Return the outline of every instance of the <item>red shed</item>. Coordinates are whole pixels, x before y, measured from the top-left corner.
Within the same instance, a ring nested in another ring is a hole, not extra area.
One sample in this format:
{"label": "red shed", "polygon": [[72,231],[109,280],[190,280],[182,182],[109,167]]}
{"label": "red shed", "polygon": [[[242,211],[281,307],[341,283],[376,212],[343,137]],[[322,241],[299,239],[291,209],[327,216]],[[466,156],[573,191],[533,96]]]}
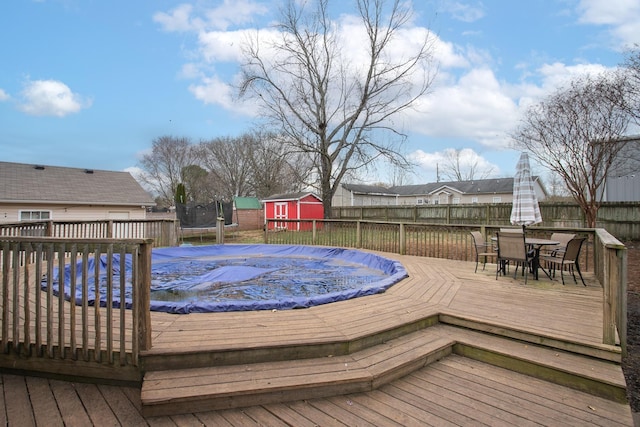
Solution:
{"label": "red shed", "polygon": [[[272,196],[262,201],[264,205],[265,223],[269,220],[276,219],[307,220],[320,219],[324,219],[322,200],[313,193],[300,192],[298,193],[282,194]],[[278,228],[292,230],[310,230],[312,226],[311,223],[272,223],[269,224],[269,229],[276,229]]]}

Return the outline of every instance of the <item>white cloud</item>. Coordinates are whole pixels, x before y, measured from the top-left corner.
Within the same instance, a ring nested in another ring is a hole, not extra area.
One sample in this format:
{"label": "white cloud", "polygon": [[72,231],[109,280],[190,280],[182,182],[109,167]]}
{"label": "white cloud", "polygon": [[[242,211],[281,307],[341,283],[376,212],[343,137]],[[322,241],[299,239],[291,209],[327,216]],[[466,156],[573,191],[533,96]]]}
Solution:
{"label": "white cloud", "polygon": [[203,77],[199,84],[193,84],[189,86],[190,93],[191,91],[196,99],[200,100],[205,104],[213,104],[218,105],[229,111],[251,116],[256,115],[256,103],[251,103],[243,102],[234,98],[233,88],[225,82],[221,80],[216,76],[210,77]]}
{"label": "white cloud", "polygon": [[579,20],[580,23],[606,26],[610,27],[609,31],[617,43],[621,44],[621,47],[629,47],[634,44],[640,43],[640,3],[636,0],[610,0],[606,1],[598,0],[581,0],[578,6]]}
{"label": "white cloud", "polygon": [[473,139],[486,146],[500,148],[509,145],[505,135],[516,119],[518,114],[517,104],[506,94],[504,89],[495,77],[491,70],[484,68],[482,69],[472,69],[452,84],[435,87],[433,92],[423,99],[415,112],[408,113],[412,130],[425,135],[439,137]]}
{"label": "white cloud", "polygon": [[449,1],[447,0],[442,3],[441,7],[444,12],[451,14],[453,18],[468,23],[476,21],[482,18],[485,14],[482,3],[480,2],[476,5],[468,4],[456,1]]}
{"label": "white cloud", "polygon": [[30,80],[25,83],[24,88],[21,94],[22,99],[19,105],[19,109],[27,114],[39,116],[52,116],[63,117],[69,114],[76,113],[84,108],[88,108],[91,104],[91,100],[85,99],[78,94],[72,92],[70,88],[65,84],[59,81],[53,80]]}
{"label": "white cloud", "polygon": [[247,30],[241,30],[237,31],[232,31],[224,32],[220,31],[202,32],[198,35],[199,52],[203,60],[208,63],[221,62],[240,62],[242,59],[242,44],[247,40],[248,32],[255,33],[255,31]]}
{"label": "white cloud", "polygon": [[[490,176],[495,177],[500,176],[500,168],[495,164],[493,164],[470,148],[459,149],[459,157],[460,169],[463,173],[470,170],[472,167],[479,173],[478,177],[486,171],[491,171]],[[442,170],[443,166],[450,163],[451,156],[455,149],[450,148],[441,151],[430,153],[421,150],[417,150],[410,154],[409,156],[412,161],[418,164],[418,166],[426,171],[434,172],[438,169]]]}
{"label": "white cloud", "polygon": [[181,4],[168,13],[162,12],[158,12],[153,16],[153,20],[161,25],[164,30],[170,32],[179,32],[200,31],[204,26],[204,22],[199,18],[192,18],[191,15],[193,10],[193,6],[188,4]]}
{"label": "white cloud", "polygon": [[10,97],[4,90],[0,88],[0,102],[8,100]]}
{"label": "white cloud", "polygon": [[153,16],[153,20],[161,25],[164,30],[170,32],[199,32],[212,29],[219,30],[227,30],[230,26],[245,24],[251,22],[256,15],[264,15],[269,12],[268,8],[263,4],[247,0],[224,0],[222,4],[214,8],[200,8],[194,9],[193,5],[184,3],[176,7],[169,12],[158,12]]}

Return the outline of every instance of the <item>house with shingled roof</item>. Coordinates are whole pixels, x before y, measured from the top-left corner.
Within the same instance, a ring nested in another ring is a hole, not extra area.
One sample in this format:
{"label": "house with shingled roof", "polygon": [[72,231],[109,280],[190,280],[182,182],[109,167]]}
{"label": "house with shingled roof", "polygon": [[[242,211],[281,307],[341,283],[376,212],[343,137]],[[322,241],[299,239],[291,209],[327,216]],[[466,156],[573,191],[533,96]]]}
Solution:
{"label": "house with shingled roof", "polygon": [[[342,184],[335,193],[332,202],[332,206],[406,206],[429,205],[470,204],[484,204],[511,203],[513,199],[513,177],[464,181],[439,182],[415,185],[410,185],[387,187],[374,185]],[[534,189],[539,201],[543,200],[547,197],[547,193],[539,178],[534,176]]]}
{"label": "house with shingled roof", "polygon": [[130,220],[145,219],[147,209],[156,205],[152,198],[128,172],[98,170],[5,162],[0,162],[0,223],[13,223],[21,221],[48,220],[62,221],[105,220]]}

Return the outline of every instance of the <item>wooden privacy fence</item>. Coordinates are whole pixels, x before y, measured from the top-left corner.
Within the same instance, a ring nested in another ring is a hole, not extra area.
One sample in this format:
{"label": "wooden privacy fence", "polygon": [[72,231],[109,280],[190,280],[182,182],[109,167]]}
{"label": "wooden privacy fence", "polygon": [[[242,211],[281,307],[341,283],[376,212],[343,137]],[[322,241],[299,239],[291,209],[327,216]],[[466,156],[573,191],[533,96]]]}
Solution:
{"label": "wooden privacy fence", "polygon": [[[322,220],[285,220],[279,219],[278,222],[294,222],[300,224],[274,231],[272,227],[265,227],[265,243],[280,244],[335,246],[348,247],[410,255],[431,257],[465,261],[475,260],[475,253],[470,231],[479,231],[489,240],[503,226],[440,224],[328,219]],[[548,238],[554,232],[572,233],[588,239],[582,250],[579,262],[582,270],[594,272],[604,290],[604,306],[603,343],[613,345],[619,342],[625,353],[626,349],[626,293],[627,289],[626,272],[626,247],[604,229],[537,227],[527,227],[526,231],[531,237]],[[298,229],[305,231],[289,231]]]}
{"label": "wooden privacy fence", "polygon": [[124,239],[152,239],[155,247],[174,246],[178,244],[178,230],[177,221],[170,219],[155,219],[153,220],[109,220],[87,221],[29,221],[14,223],[0,224],[0,236],[11,236],[15,237],[34,236],[67,238]]}
{"label": "wooden privacy fence", "polygon": [[[130,239],[126,240],[106,239],[65,239],[41,237],[0,237],[0,253],[2,313],[0,364],[3,368],[55,373],[76,376],[100,377],[109,380],[140,381],[139,352],[151,348],[151,330],[149,304],[152,239]],[[131,274],[126,277],[124,264],[131,264]],[[121,304],[120,299],[126,295],[128,304]],[[127,281],[131,292],[126,291]]]}
{"label": "wooden privacy fence", "polygon": [[[476,224],[496,226],[509,226],[512,203],[497,203],[495,204],[466,204],[398,206],[393,205],[383,206],[336,206],[332,208],[332,219],[401,222],[420,222],[444,225],[455,225]],[[634,202],[604,202],[598,211],[596,227],[605,229],[611,234],[622,240],[640,240],[640,203]],[[554,202],[542,201],[540,207],[543,220],[542,227],[580,228],[585,226],[585,217],[583,211],[576,203],[566,202]]]}

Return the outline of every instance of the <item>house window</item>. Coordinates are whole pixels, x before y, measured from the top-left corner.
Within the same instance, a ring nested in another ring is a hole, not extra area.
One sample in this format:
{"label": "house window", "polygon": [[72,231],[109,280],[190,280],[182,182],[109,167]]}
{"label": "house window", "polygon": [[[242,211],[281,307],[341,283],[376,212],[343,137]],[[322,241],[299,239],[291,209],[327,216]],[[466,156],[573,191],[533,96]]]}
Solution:
{"label": "house window", "polygon": [[20,221],[28,221],[43,220],[47,220],[51,218],[51,212],[49,211],[20,211]]}
{"label": "house window", "polygon": [[458,197],[454,197],[452,200],[452,204],[460,204],[460,198]]}
{"label": "house window", "polygon": [[433,204],[435,205],[439,205],[439,200],[440,199],[436,198],[433,200]]}
{"label": "house window", "polygon": [[424,199],[420,198],[418,198],[416,202],[418,206],[419,205],[423,205],[424,203]]}
{"label": "house window", "polygon": [[471,203],[473,204],[477,204],[478,202],[478,197],[472,197],[471,199]]}
{"label": "house window", "polygon": [[497,196],[498,197],[493,197],[493,203],[501,203],[501,197]]}

